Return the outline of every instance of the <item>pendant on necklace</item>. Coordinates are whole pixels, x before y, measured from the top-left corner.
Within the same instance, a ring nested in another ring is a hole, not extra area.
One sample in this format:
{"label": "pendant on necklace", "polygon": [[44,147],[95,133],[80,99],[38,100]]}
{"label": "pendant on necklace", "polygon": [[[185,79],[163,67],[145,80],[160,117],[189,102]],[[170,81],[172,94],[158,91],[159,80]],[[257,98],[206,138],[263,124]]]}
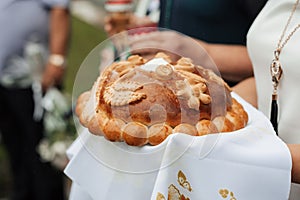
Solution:
{"label": "pendant on necklace", "polygon": [[273,88],[272,98],[271,109],[271,113],[270,120],[272,124],[277,135],[278,135],[278,113],[277,94],[277,90],[282,74],[282,68],[279,59],[280,50],[276,50],[274,53],[275,57],[270,66],[270,71],[272,80]]}

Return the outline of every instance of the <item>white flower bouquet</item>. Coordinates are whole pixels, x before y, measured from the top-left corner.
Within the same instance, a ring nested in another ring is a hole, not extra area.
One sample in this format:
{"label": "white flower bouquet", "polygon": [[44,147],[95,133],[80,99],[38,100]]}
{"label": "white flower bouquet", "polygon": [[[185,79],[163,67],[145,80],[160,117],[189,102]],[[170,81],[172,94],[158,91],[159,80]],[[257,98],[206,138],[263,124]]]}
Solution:
{"label": "white flower bouquet", "polygon": [[42,106],[44,109],[44,116],[43,120],[44,126],[44,137],[41,141],[39,145],[37,150],[40,155],[41,159],[46,162],[50,162],[53,166],[60,170],[63,170],[67,163],[68,159],[66,155],[66,151],[73,141],[76,135],[76,131],[72,116],[71,102],[69,97],[56,88],[50,88],[44,96],[42,100]]}

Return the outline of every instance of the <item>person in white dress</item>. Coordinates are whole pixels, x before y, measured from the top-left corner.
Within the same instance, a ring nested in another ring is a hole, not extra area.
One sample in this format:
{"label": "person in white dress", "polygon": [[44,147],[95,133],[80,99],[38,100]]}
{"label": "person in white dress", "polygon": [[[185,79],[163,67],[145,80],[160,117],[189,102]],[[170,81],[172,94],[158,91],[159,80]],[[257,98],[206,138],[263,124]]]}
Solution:
{"label": "person in white dress", "polygon": [[[298,120],[300,116],[300,105],[297,103],[300,97],[300,90],[298,89],[300,72],[299,65],[300,23],[300,9],[299,0],[269,0],[264,8],[252,25],[247,36],[247,47],[254,71],[254,78],[249,79],[237,87],[235,91],[246,99],[250,97],[257,97],[257,103],[258,109],[264,113],[268,117],[270,117],[271,109],[272,95],[274,91],[270,67],[273,60],[281,64],[282,72],[281,77],[278,76],[278,83],[276,83],[277,94],[278,114],[277,118],[278,128],[278,134],[281,139],[288,144],[300,144],[300,135],[299,133],[300,125]],[[290,199],[300,199],[300,186],[295,184],[291,188]],[[248,86],[256,84],[256,95],[253,89],[249,95],[247,88],[255,88]],[[298,145],[292,145],[291,149],[296,150]],[[294,170],[299,162],[294,161]],[[295,159],[300,157],[293,156]],[[256,99],[251,100],[255,102]]]}

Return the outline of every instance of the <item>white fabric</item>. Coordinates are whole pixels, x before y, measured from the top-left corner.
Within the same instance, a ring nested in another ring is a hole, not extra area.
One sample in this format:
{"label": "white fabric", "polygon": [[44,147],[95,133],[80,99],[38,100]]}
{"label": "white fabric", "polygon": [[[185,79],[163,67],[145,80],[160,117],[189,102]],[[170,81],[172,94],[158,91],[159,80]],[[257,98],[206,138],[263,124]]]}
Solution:
{"label": "white fabric", "polygon": [[83,188],[79,186],[75,183],[77,182],[73,182],[71,186],[71,190],[69,195],[69,199],[72,200],[92,200],[92,199],[87,192],[82,189]]}
{"label": "white fabric", "polygon": [[[290,186],[290,179],[291,161],[289,152],[285,144],[275,135],[267,118],[261,113],[235,95],[238,100],[242,102],[249,115],[249,122],[246,128],[230,133],[216,134],[198,137],[194,137],[184,134],[172,134],[161,144],[157,146],[131,147],[123,143],[112,143],[101,137],[92,135],[85,129],[68,152],[71,160],[64,172],[73,180],[75,185],[72,189],[72,195],[70,199],[74,200],[84,196],[81,200],[97,199],[113,200],[126,199],[130,200],[151,199],[156,200],[159,193],[168,199],[168,187],[173,186],[177,188],[177,192],[192,200],[207,199],[225,199],[220,195],[220,190],[228,190],[227,199],[233,198],[247,200],[264,200],[268,199],[277,200],[283,200],[288,198]],[[180,173],[185,175],[178,178]]]}
{"label": "white fabric", "polygon": [[[296,1],[297,0],[269,0],[266,5],[253,24],[248,33],[247,39],[247,43],[249,54],[253,63],[258,95],[258,101],[259,109],[269,118],[270,112],[272,85],[269,67],[274,57],[273,53],[277,45],[284,28],[291,13],[292,8]],[[300,125],[299,121],[300,115],[300,106],[299,101],[300,95],[299,84],[300,70],[299,66],[300,60],[299,54],[300,34],[300,30],[298,30],[291,38],[284,47],[279,57],[283,70],[283,75],[279,85],[278,91],[279,121],[279,136],[287,143],[300,143]],[[300,21],[300,5],[298,5],[297,9],[286,32],[286,37]],[[300,187],[299,184],[297,188],[292,188],[292,190],[298,192],[291,194],[291,199],[300,200]]]}

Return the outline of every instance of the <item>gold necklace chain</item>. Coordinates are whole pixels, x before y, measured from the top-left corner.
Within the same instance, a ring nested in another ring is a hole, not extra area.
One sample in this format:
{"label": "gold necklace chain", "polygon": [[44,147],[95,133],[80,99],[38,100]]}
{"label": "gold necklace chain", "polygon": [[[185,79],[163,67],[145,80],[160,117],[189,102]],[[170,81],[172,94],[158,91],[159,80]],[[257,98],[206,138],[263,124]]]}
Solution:
{"label": "gold necklace chain", "polygon": [[283,48],[293,35],[300,27],[300,23],[296,25],[296,26],[289,34],[286,38],[282,44],[282,41],[286,33],[288,27],[295,12],[299,3],[299,0],[297,0],[293,6],[291,13],[289,17],[282,33],[279,40],[277,45],[277,49],[276,50],[280,51],[277,53],[281,54],[280,53]]}
{"label": "gold necklace chain", "polygon": [[282,50],[287,43],[294,34],[300,27],[300,23],[296,25],[292,31],[288,34],[284,41],[283,40],[289,25],[290,25],[293,16],[296,10],[300,0],[296,0],[295,4],[294,4],[290,15],[279,39],[276,50],[274,52],[274,57],[275,57],[272,61],[270,67],[270,71],[272,80],[273,88],[272,98],[271,107],[271,113],[270,120],[273,126],[276,133],[277,135],[278,133],[278,113],[277,94],[277,90],[282,74],[282,69],[281,64],[279,60],[279,56]]}

